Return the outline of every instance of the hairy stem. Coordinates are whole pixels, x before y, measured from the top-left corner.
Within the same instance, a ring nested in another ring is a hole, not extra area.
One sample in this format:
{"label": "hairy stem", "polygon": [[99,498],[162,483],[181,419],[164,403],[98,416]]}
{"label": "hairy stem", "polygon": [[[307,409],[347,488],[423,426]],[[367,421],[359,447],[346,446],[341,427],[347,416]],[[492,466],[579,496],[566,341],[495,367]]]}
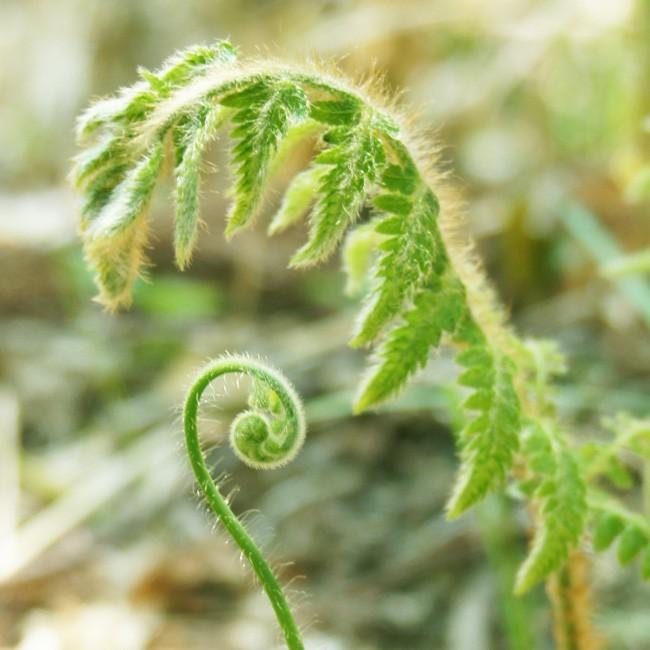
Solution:
{"label": "hairy stem", "polygon": [[588,568],[587,560],[582,550],[576,550],[571,553],[567,562],[559,571],[547,580],[547,590],[552,604],[554,623],[554,632],[557,650],[598,650],[602,647],[601,640],[594,628],[592,619],[593,615],[593,605],[590,584],[587,576]]}
{"label": "hairy stem", "polygon": [[[237,444],[234,436],[238,433],[250,437],[236,453],[241,457],[253,443],[259,448],[259,455],[247,464],[263,467],[261,456],[268,456],[277,449],[282,449],[284,456],[272,458],[268,466],[276,466],[291,459],[304,439],[304,423],[301,406],[294,391],[285,379],[276,372],[257,361],[241,356],[221,358],[203,368],[187,394],[183,415],[186,446],[191,466],[199,486],[209,506],[248,560],[261,583],[271,603],[289,650],[303,650],[304,647],[299,630],[278,579],[265,559],[261,551],[227,503],[212,478],[201,448],[198,429],[198,409],[201,398],[208,385],[218,377],[231,373],[249,374],[259,385],[267,388],[279,401],[283,411],[284,441],[269,426],[265,432],[268,436],[262,441],[257,428],[249,426],[248,431],[231,429],[231,444]],[[243,413],[234,421],[242,423],[242,417],[248,419],[248,424],[256,417],[262,421],[259,410]],[[261,398],[258,392],[253,407],[269,407],[268,394]],[[272,409],[277,413],[279,409],[271,404]]]}

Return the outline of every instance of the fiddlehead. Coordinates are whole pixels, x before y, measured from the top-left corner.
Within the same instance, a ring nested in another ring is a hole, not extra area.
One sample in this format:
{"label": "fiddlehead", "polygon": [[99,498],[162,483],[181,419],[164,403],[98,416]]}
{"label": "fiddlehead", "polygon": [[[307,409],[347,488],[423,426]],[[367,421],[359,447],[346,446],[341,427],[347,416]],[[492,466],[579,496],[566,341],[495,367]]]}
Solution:
{"label": "fiddlehead", "polygon": [[199,486],[209,506],[250,563],[268,596],[290,650],[302,650],[303,646],[299,631],[278,580],[259,549],[221,494],[208,469],[200,444],[198,426],[198,409],[202,395],[211,382],[218,378],[231,373],[242,374],[251,378],[252,384],[249,400],[249,409],[239,414],[232,423],[230,430],[230,442],[235,454],[249,466],[259,469],[271,469],[287,463],[295,457],[304,441],[306,428],[300,399],[288,380],[277,371],[260,361],[241,355],[227,355],[210,362],[199,371],[187,394],[183,414],[186,445],[191,466]]}

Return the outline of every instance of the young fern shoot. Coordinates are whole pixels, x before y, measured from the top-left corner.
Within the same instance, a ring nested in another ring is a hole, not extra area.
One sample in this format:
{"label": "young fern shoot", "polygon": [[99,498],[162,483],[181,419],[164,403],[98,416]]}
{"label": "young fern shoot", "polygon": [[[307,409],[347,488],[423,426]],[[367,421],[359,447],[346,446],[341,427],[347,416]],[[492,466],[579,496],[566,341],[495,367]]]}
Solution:
{"label": "young fern shoot", "polygon": [[474,390],[466,406],[477,414],[462,434],[461,471],[449,504],[449,516],[457,516],[504,482],[518,446],[520,406],[514,386],[514,364],[508,353],[510,336],[493,305],[465,280],[476,272],[457,250],[451,254],[440,227],[440,203],[428,178],[430,165],[414,155],[399,117],[367,97],[367,92],[325,72],[270,62],[238,63],[231,44],[222,41],[211,48],[194,48],[173,57],[156,73],[141,70],[142,81],[111,99],[100,101],[80,117],[78,131],[81,140],[96,136],[98,143],[78,158],[72,177],[86,197],[82,213],[82,229],[87,259],[97,274],[101,302],[111,310],[129,303],[133,283],[143,269],[147,227],[146,210],[167,149],[172,148],[176,174],[176,259],[181,268],[189,262],[200,222],[197,196],[201,151],[221,125],[232,124],[233,203],[227,218],[226,234],[231,236],[252,222],[260,207],[269,172],[286,142],[318,134],[320,150],[309,167],[293,181],[270,231],[283,230],[309,210],[310,237],[289,262],[295,268],[307,267],[329,258],[360,217],[364,206],[373,206],[372,227],[382,238],[372,272],[372,284],[352,344],[374,349],[373,362],[359,390],[354,410],[362,412],[397,394],[414,373],[426,365],[430,352],[446,338],[464,351],[460,361],[466,369],[460,381]]}
{"label": "young fern shoot", "polygon": [[[234,47],[224,40],[209,47],[194,47],[173,56],[156,72],[140,70],[140,81],[111,98],[98,101],[79,118],[78,137],[88,147],[77,157],[71,178],[83,195],[81,227],[87,261],[96,273],[100,302],[111,310],[129,304],[134,281],[143,271],[148,226],[146,212],[166,158],[171,158],[175,177],[175,258],[181,269],[190,262],[201,224],[198,200],[201,162],[206,146],[223,129],[230,128],[233,201],[227,216],[226,235],[230,237],[251,224],[259,213],[270,176],[291,149],[304,140],[316,140],[317,154],[289,185],[268,232],[276,234],[308,215],[309,236],[288,263],[295,268],[306,268],[328,259],[343,242],[350,289],[369,286],[351,344],[370,349],[372,361],[356,395],[355,412],[363,412],[398,394],[443,342],[452,345],[461,371],[458,382],[466,392],[467,423],[459,437],[460,466],[447,507],[449,518],[458,516],[512,479],[531,503],[536,525],[531,550],[517,577],[516,590],[521,594],[562,567],[579,545],[590,513],[613,513],[617,519],[597,539],[600,546],[632,526],[650,540],[650,529],[640,526],[588,486],[587,466],[573,449],[555,416],[549,386],[558,365],[558,354],[545,343],[519,340],[509,328],[480,269],[454,233],[455,212],[432,160],[415,144],[403,117],[367,86],[359,86],[318,67],[287,65],[273,61],[238,61]],[[269,387],[297,429],[285,429],[278,440],[275,419],[245,413],[236,420],[236,452],[251,464],[282,464],[284,450],[302,442],[303,420],[273,373],[264,375],[259,366],[239,358],[222,360],[206,369],[190,392],[186,406],[188,448],[199,483],[214,510],[235,538],[252,548],[213,486],[198,447],[195,416],[198,399],[207,382],[221,372],[245,372]],[[270,596],[290,647],[301,647],[280,591],[257,550],[248,555]],[[642,546],[639,532],[624,534],[625,559]],[[264,410],[274,413],[275,403],[268,402]]]}
{"label": "young fern shoot", "polygon": [[183,413],[186,447],[194,475],[207,503],[252,566],[272,605],[289,650],[304,650],[298,627],[279,583],[260,550],[221,494],[209,471],[201,448],[198,429],[198,409],[202,395],[211,382],[219,377],[232,373],[243,374],[252,378],[252,385],[248,410],[242,412],[233,421],[230,430],[230,444],[236,455],[246,464],[255,469],[272,469],[290,462],[298,453],[304,441],[306,428],[301,401],[293,387],[283,375],[262,362],[243,355],[227,355],[209,363],[199,371],[187,394]]}

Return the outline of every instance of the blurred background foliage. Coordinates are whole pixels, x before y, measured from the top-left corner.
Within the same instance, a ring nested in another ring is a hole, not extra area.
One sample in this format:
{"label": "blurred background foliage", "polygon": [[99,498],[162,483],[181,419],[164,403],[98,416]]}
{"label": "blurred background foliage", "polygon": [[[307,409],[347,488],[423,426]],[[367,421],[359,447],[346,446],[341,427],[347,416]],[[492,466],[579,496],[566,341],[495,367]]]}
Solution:
{"label": "blurred background foliage", "polygon": [[[555,337],[571,362],[557,396],[563,418],[578,441],[604,439],[602,416],[620,411],[648,415],[650,298],[650,2],[646,0],[357,0],[184,0],[56,0],[3,0],[0,4],[0,556],[0,648],[23,650],[179,649],[264,650],[279,646],[271,610],[234,553],[191,495],[177,411],[190,371],[201,361],[229,349],[263,354],[285,370],[306,397],[311,434],[298,461],[280,472],[256,474],[238,466],[217,444],[243,392],[234,385],[216,391],[203,419],[216,472],[228,473],[227,489],[239,488],[234,504],[289,583],[311,650],[551,649],[550,616],[542,588],[518,601],[510,595],[513,572],[527,545],[526,516],[514,500],[491,498],[473,514],[448,525],[441,510],[455,465],[453,444],[458,398],[446,385],[456,371],[443,351],[402,397],[380,414],[350,418],[351,397],[362,366],[362,355],[345,347],[354,313],[338,264],[305,274],[286,271],[286,259],[302,234],[293,232],[268,242],[260,228],[224,245],[223,152],[215,145],[204,201],[207,225],[191,270],[179,275],[171,261],[169,188],[158,193],[149,281],[139,283],[132,311],[110,317],[91,302],[94,291],[76,236],[77,203],[65,181],[74,146],[73,119],[91,98],[133,82],[137,64],[155,68],[174,49],[229,36],[245,55],[332,58],[354,78],[378,73],[412,113],[420,130],[442,143],[440,167],[461,184],[467,199],[466,227],[477,238],[489,272],[520,333]],[[641,584],[636,567],[620,569],[610,553],[593,558],[599,624],[610,648],[650,649],[649,587]],[[299,160],[280,172],[278,183],[286,183]]]}

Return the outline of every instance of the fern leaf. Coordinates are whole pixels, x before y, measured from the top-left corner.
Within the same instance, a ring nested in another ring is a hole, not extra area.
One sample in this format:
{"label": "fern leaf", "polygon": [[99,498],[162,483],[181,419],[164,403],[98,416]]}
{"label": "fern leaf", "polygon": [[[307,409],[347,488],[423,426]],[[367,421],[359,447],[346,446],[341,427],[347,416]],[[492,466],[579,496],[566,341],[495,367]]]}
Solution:
{"label": "fern leaf", "polygon": [[638,555],[642,553],[641,570],[644,579],[650,580],[650,524],[647,518],[629,510],[613,498],[592,487],[589,491],[589,506],[596,515],[593,536],[593,546],[596,551],[602,551],[608,548],[618,539],[617,557],[622,566],[632,562]]}
{"label": "fern leaf", "polygon": [[386,237],[376,231],[376,220],[358,226],[349,232],[344,242],[342,250],[342,258],[343,268],[346,278],[345,294],[353,297],[361,294],[367,276],[376,250]]}
{"label": "fern leaf", "polygon": [[317,165],[326,165],[330,167],[320,178],[317,202],[310,216],[310,236],[308,241],[291,259],[290,266],[301,267],[314,264],[328,257],[338,245],[349,226],[355,222],[363,205],[372,183],[376,181],[380,169],[385,159],[382,143],[370,129],[361,127],[352,131],[340,126],[327,132],[324,139],[330,146],[317,156],[315,161]]}
{"label": "fern leaf", "polygon": [[109,133],[93,146],[81,152],[75,159],[75,163],[71,173],[70,178],[75,187],[81,188],[86,180],[87,180],[106,166],[124,158],[123,139],[120,133]]}
{"label": "fern leaf", "polygon": [[169,57],[163,64],[155,76],[166,89],[172,89],[186,84],[192,79],[205,73],[216,64],[230,63],[234,61],[237,55],[236,49],[229,41],[223,40],[209,46],[200,45],[190,47]]}
{"label": "fern leaf", "polygon": [[650,540],[642,527],[630,526],[624,530],[620,538],[617,555],[619,562],[623,565],[630,563],[648,544]]}
{"label": "fern leaf", "polygon": [[101,291],[100,298],[111,310],[122,304],[128,304],[132,285],[140,270],[143,263],[143,250],[146,240],[146,225],[143,219],[144,214],[152,195],[162,165],[164,144],[162,136],[140,161],[110,193],[95,220],[91,222],[87,230],[86,254],[89,261],[97,272]]}
{"label": "fern leaf", "polygon": [[389,237],[380,245],[381,254],[374,271],[374,288],[361,315],[360,322],[351,344],[356,347],[372,343],[399,313],[420,284],[433,272],[439,274],[445,266],[446,256],[436,223],[439,210],[438,202],[429,190],[424,189],[412,201],[400,194],[380,194],[375,200],[375,206],[389,216],[377,222],[376,231]]}
{"label": "fern leaf", "polygon": [[402,323],[390,331],[386,339],[379,348],[376,363],[362,384],[354,408],[355,413],[359,413],[397,393],[403,388],[410,376],[426,365],[431,349],[438,346],[443,333],[453,331],[463,309],[463,287],[453,275],[440,276],[432,274],[428,282],[414,298],[412,308],[405,313]]}
{"label": "fern leaf", "polygon": [[98,101],[82,114],[77,122],[77,136],[80,142],[104,126],[118,124],[131,127],[145,119],[160,100],[169,96],[176,89],[208,71],[215,64],[232,62],[236,56],[236,51],[228,41],[220,41],[213,46],[207,47],[201,46],[189,48],[170,57],[156,74],[142,68],[138,71],[143,79],[132,86],[121,90],[116,97]]}
{"label": "fern leaf", "polygon": [[360,121],[363,113],[363,107],[359,100],[351,95],[346,93],[336,93],[339,95],[336,99],[330,100],[319,100],[311,102],[310,115],[313,120],[329,125],[336,126],[352,127],[357,125]]}
{"label": "fern leaf", "polygon": [[95,220],[110,201],[114,190],[123,180],[129,169],[127,164],[118,160],[114,163],[95,175],[90,181],[85,184],[81,211],[81,229],[84,234],[87,230],[88,226]]}
{"label": "fern leaf", "polygon": [[533,479],[533,495],[541,504],[538,514],[539,520],[530,553],[518,572],[515,589],[516,593],[523,593],[563,565],[572,549],[578,544],[585,525],[587,508],[585,484],[577,462],[562,436],[550,424],[537,421],[529,426],[523,435],[523,451],[528,460]]}
{"label": "fern leaf", "polygon": [[625,527],[625,522],[619,515],[608,512],[603,512],[600,517],[595,528],[592,541],[595,550],[600,551],[606,550],[622,532]]}
{"label": "fern leaf", "polygon": [[130,305],[132,297],[133,284],[140,274],[144,263],[144,256],[143,252],[147,241],[147,223],[140,219],[129,229],[112,238],[109,242],[105,240],[100,240],[86,246],[86,258],[96,274],[96,278],[100,291],[97,300],[109,310],[113,311],[119,307]]}
{"label": "fern leaf", "polygon": [[322,166],[313,166],[296,175],[290,184],[285,193],[280,207],[270,223],[268,230],[268,235],[274,235],[284,231],[305,215],[316,197],[318,184],[324,170]]}
{"label": "fern leaf", "polygon": [[89,229],[88,235],[93,240],[108,239],[129,229],[142,214],[150,200],[161,169],[163,157],[163,139],[159,138],[116,188],[111,197],[111,201],[98,216]]}
{"label": "fern leaf", "polygon": [[221,107],[213,105],[203,105],[185,125],[180,138],[180,160],[176,168],[176,187],[175,192],[176,210],[175,251],[177,264],[182,270],[189,262],[195,245],[199,220],[199,186],[201,161],[205,148],[218,129],[224,117],[224,111]]}
{"label": "fern leaf", "polygon": [[307,118],[308,112],[308,101],[301,88],[288,83],[260,80],[222,99],[220,104],[237,109],[231,120],[236,124],[232,132],[232,136],[236,143],[233,149],[233,162],[236,167],[236,181],[234,189],[234,202],[228,216],[226,235],[231,236],[251,220],[259,206],[264,189],[270,163],[280,143],[286,134],[291,124]]}
{"label": "fern leaf", "polygon": [[520,405],[513,383],[514,366],[509,358],[493,350],[482,337],[477,335],[477,342],[456,357],[457,362],[465,368],[458,381],[461,385],[472,388],[473,392],[463,405],[466,409],[478,412],[477,416],[466,425],[459,435],[461,447],[461,466],[447,508],[448,517],[453,518],[461,514],[485,496],[490,489],[503,483],[518,447],[520,424]]}

